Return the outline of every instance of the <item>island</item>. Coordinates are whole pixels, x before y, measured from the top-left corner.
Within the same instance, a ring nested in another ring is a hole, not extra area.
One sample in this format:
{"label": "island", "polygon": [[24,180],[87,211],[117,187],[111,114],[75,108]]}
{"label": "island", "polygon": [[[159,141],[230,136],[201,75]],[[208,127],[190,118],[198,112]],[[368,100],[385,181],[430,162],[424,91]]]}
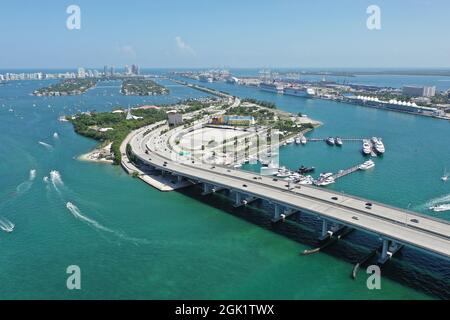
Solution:
{"label": "island", "polygon": [[76,95],[80,95],[84,93],[88,90],[96,86],[98,80],[92,79],[68,79],[47,87],[41,88],[32,93],[36,96],[61,96]]}
{"label": "island", "polygon": [[124,79],[122,83],[121,92],[124,95],[136,95],[141,96],[160,95],[164,95],[169,94],[169,89],[159,84],[152,80],[148,79]]}

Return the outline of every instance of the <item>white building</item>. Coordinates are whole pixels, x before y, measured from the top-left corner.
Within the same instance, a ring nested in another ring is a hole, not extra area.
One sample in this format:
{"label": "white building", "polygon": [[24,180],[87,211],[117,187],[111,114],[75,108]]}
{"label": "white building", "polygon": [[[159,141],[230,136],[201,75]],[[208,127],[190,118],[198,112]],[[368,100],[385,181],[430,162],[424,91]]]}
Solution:
{"label": "white building", "polygon": [[183,123],[183,118],[181,113],[180,113],[176,110],[171,110],[167,112],[168,118],[168,124],[171,125],[178,125]]}

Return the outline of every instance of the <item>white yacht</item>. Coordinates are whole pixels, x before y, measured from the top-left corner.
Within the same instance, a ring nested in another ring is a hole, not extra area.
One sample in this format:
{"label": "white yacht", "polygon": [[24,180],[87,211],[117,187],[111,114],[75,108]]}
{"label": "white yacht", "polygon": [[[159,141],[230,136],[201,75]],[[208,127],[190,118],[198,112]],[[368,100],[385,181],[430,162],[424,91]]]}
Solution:
{"label": "white yacht", "polygon": [[363,153],[365,155],[370,155],[372,151],[371,148],[371,146],[368,140],[363,140],[362,154]]}
{"label": "white yacht", "polygon": [[300,179],[299,184],[304,185],[312,185],[314,181],[312,177],[313,176],[307,175],[309,176],[305,176],[301,178]]}
{"label": "white yacht", "polygon": [[281,178],[285,178],[289,177],[292,173],[285,167],[281,167],[276,174],[277,177]]}
{"label": "white yacht", "polygon": [[335,139],[333,137],[329,137],[326,139],[326,143],[332,146],[336,145],[335,144]]}
{"label": "white yacht", "polygon": [[330,176],[331,177],[329,177],[322,179],[319,180],[314,183],[318,186],[325,186],[335,183],[335,179],[334,178]]}
{"label": "white yacht", "polygon": [[384,154],[385,152],[385,147],[382,141],[380,140],[382,139],[377,139],[377,140],[374,145],[375,152],[379,154]]}
{"label": "white yacht", "polygon": [[340,137],[336,137],[335,140],[336,145],[338,146],[342,146],[343,144],[343,142],[341,138]]}
{"label": "white yacht", "polygon": [[368,170],[374,167],[375,165],[375,163],[371,160],[369,160],[365,162],[358,167],[361,170]]}
{"label": "white yacht", "polygon": [[429,209],[435,212],[437,212],[450,211],[450,202],[449,204],[445,204],[429,207]]}
{"label": "white yacht", "polygon": [[294,143],[295,139],[294,141],[294,138],[290,138],[286,140],[287,145],[288,144],[290,144]]}
{"label": "white yacht", "polygon": [[295,143],[297,144],[301,144],[301,141],[300,137],[296,137],[295,139]]}
{"label": "white yacht", "polygon": [[300,140],[301,144],[305,145],[307,142],[307,140],[303,135]]}

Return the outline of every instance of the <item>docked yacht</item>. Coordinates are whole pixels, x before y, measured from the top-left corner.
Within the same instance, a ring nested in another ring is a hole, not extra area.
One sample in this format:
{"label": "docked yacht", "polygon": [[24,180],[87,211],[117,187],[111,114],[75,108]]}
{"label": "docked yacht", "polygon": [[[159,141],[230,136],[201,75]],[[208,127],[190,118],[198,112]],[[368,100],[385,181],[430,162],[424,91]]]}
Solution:
{"label": "docked yacht", "polygon": [[294,138],[290,138],[286,140],[287,145],[288,144],[290,144],[294,143],[295,139],[294,141]]}
{"label": "docked yacht", "polygon": [[309,176],[305,176],[301,178],[300,177],[299,184],[304,185],[312,185],[314,181],[315,180],[311,177],[313,176],[307,175]]}
{"label": "docked yacht", "polygon": [[334,178],[330,176],[330,177],[325,178],[317,180],[315,183],[317,186],[325,186],[335,183],[335,179]]}
{"label": "docked yacht", "polygon": [[307,143],[307,140],[303,135],[300,139],[301,144],[304,145]]}
{"label": "docked yacht", "polygon": [[363,143],[362,149],[362,153],[365,155],[370,155],[372,151],[371,148],[371,146],[368,140],[364,140]]}
{"label": "docked yacht", "polygon": [[450,204],[443,204],[441,205],[429,207],[429,209],[435,212],[437,212],[450,211]]}
{"label": "docked yacht", "polygon": [[342,146],[343,144],[343,142],[341,138],[340,137],[336,137],[335,140],[336,145],[338,146]]}
{"label": "docked yacht", "polygon": [[334,146],[335,144],[335,139],[333,137],[329,137],[326,139],[326,143],[329,145]]}
{"label": "docked yacht", "polygon": [[295,143],[298,145],[299,144],[301,144],[301,140],[300,137],[296,137],[295,139]]}
{"label": "docked yacht", "polygon": [[315,167],[305,167],[303,164],[298,170],[299,173],[302,174],[313,172],[315,171]]}
{"label": "docked yacht", "polygon": [[382,141],[380,140],[382,139],[377,139],[375,143],[374,144],[374,148],[376,153],[381,155],[385,153],[385,147]]}
{"label": "docked yacht", "polygon": [[282,178],[287,178],[292,174],[289,170],[284,167],[283,167],[281,168],[280,168],[276,174],[277,177]]}
{"label": "docked yacht", "polygon": [[375,165],[375,163],[371,160],[369,160],[360,165],[359,166],[358,168],[361,170],[368,170],[374,167]]}

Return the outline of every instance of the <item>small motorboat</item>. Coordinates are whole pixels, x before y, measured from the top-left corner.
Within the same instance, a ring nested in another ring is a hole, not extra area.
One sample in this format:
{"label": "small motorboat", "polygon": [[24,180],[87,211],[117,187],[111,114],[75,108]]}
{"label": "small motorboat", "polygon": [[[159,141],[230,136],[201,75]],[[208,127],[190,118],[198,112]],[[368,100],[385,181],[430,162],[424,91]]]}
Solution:
{"label": "small motorboat", "polygon": [[434,206],[429,207],[429,210],[431,210],[435,212],[439,212],[448,211],[450,210],[450,204],[444,204],[440,205]]}
{"label": "small motorboat", "polygon": [[304,145],[307,143],[307,140],[303,135],[300,139],[301,144]]}
{"label": "small motorboat", "polygon": [[310,173],[315,171],[315,167],[306,167],[302,165],[298,170],[299,173],[301,174]]}
{"label": "small motorboat", "polygon": [[333,137],[329,137],[326,139],[326,143],[331,146],[334,146],[335,144],[335,139]]}
{"label": "small motorboat", "polygon": [[335,144],[338,146],[342,146],[343,144],[343,142],[341,138],[340,137],[336,137],[335,140]]}

